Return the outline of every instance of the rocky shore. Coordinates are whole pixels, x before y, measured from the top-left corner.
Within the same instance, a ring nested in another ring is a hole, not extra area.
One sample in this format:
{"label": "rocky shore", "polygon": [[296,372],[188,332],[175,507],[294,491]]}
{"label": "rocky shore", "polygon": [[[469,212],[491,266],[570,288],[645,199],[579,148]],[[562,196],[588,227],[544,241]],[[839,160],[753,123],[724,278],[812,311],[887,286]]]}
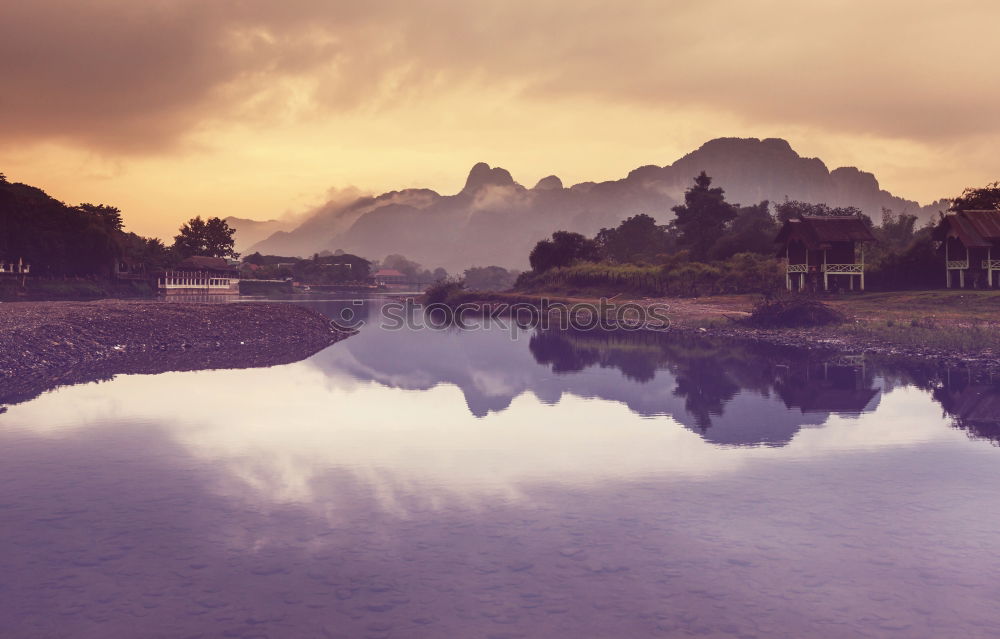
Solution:
{"label": "rocky shore", "polygon": [[110,379],[119,374],[152,374],[170,371],[260,367],[300,361],[350,334],[333,329],[326,317],[294,304],[252,303],[215,304],[151,302],[101,301],[97,302],[29,302],[0,304],[0,405],[20,403],[58,386]]}
{"label": "rocky shore", "polygon": [[876,339],[840,334],[824,329],[761,329],[737,326],[725,326],[711,325],[706,328],[687,325],[678,325],[671,328],[672,332],[679,334],[700,335],[733,340],[754,342],[828,354],[863,355],[870,360],[899,365],[918,365],[925,368],[954,369],[967,369],[977,377],[993,378],[1000,375],[1000,357],[991,350],[963,353],[948,349],[927,345],[917,346],[886,343]]}

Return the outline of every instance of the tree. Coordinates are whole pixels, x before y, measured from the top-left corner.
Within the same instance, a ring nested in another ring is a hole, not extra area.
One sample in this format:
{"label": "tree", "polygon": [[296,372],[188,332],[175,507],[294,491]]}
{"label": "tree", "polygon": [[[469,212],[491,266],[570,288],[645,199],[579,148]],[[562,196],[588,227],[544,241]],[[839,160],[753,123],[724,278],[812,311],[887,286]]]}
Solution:
{"label": "tree", "polygon": [[950,208],[951,211],[974,210],[987,210],[1000,209],[1000,182],[994,182],[980,188],[968,188],[963,191],[962,195],[954,199]]}
{"label": "tree", "polygon": [[490,266],[486,267],[472,267],[464,271],[464,282],[469,289],[483,291],[497,291],[510,289],[513,285],[518,273],[509,271],[501,266]]}
{"label": "tree", "polygon": [[873,231],[881,246],[885,250],[901,251],[910,246],[914,239],[917,216],[904,213],[896,215],[891,209],[883,207],[882,212],[882,221],[880,226]]}
{"label": "tree", "polygon": [[666,226],[657,225],[655,219],[645,214],[638,214],[623,221],[615,229],[601,228],[595,239],[605,257],[620,263],[632,263],[644,261],[654,261],[658,255],[669,252],[670,246],[670,239]]}
{"label": "tree", "polygon": [[736,216],[723,236],[716,241],[709,252],[712,259],[725,260],[739,253],[773,254],[775,250],[774,240],[778,232],[778,228],[774,218],[771,214],[769,202],[765,200],[756,205],[739,208]]}
{"label": "tree", "polygon": [[873,286],[887,290],[936,287],[940,285],[941,273],[941,259],[928,228],[917,231],[915,238],[905,250],[890,252],[879,259],[869,276]]}
{"label": "tree", "polygon": [[672,207],[676,217],[673,224],[678,233],[681,246],[690,250],[693,259],[703,261],[707,258],[711,247],[723,233],[728,225],[736,216],[736,207],[725,201],[723,188],[711,187],[711,178],[703,171],[694,179],[695,185],[686,191],[684,204]]}
{"label": "tree", "polygon": [[101,204],[97,205],[86,203],[82,203],[77,208],[82,212],[103,224],[109,229],[113,231],[123,231],[123,220],[121,210],[116,207]]}
{"label": "tree", "polygon": [[122,257],[143,267],[147,273],[165,269],[175,261],[173,251],[164,245],[162,241],[157,238],[146,238],[133,233],[122,233],[119,240]]}
{"label": "tree", "polygon": [[579,260],[590,261],[598,261],[600,257],[600,250],[595,241],[577,233],[562,231],[557,231],[551,235],[552,239],[539,241],[529,255],[529,261],[533,271],[540,272],[556,267],[569,265]]}
{"label": "tree", "polygon": [[[295,261],[292,271],[295,278],[302,282],[312,284],[323,284],[366,281],[369,277],[371,272],[371,262],[358,256],[346,252],[339,255],[322,256],[316,253],[311,259]],[[257,257],[253,255],[245,261],[252,263],[262,261],[266,263],[275,264],[284,259],[277,256],[263,256]],[[270,261],[269,258],[278,258]]]}
{"label": "tree", "polygon": [[185,223],[180,229],[180,233],[174,238],[174,250],[183,257],[189,257],[197,255],[215,257],[229,257],[235,259],[240,255],[234,251],[234,239],[235,229],[231,228],[225,220],[215,217],[204,220],[198,216]]}
{"label": "tree", "polygon": [[417,278],[422,268],[420,264],[414,261],[410,260],[399,254],[390,254],[381,262],[381,268],[396,270],[411,278]]}

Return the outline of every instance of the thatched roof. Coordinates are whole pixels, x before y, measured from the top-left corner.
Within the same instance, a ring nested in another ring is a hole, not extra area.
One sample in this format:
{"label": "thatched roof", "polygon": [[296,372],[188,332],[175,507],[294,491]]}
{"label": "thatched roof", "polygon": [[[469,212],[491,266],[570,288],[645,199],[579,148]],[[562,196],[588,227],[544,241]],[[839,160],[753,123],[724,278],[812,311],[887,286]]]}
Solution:
{"label": "thatched roof", "polygon": [[841,242],[861,242],[872,241],[876,239],[869,228],[861,218],[856,216],[803,216],[799,218],[786,221],[774,242],[783,244],[795,239],[802,241],[809,249],[817,249],[828,248],[834,243]]}
{"label": "thatched roof", "polygon": [[934,232],[933,238],[940,241],[953,236],[960,240],[964,246],[971,248],[984,248],[993,246],[994,242],[1000,241],[1000,210],[968,210],[948,214],[941,221]]}

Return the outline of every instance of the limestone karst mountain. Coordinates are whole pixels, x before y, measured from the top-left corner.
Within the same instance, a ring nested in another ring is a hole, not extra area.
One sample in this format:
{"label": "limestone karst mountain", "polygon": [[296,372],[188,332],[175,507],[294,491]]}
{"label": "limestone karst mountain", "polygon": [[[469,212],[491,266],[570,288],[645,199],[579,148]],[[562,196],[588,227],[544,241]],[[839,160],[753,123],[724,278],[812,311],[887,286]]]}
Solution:
{"label": "limestone karst mountain", "polygon": [[679,202],[695,176],[704,169],[725,190],[728,201],[744,204],[791,199],[840,206],[857,206],[877,220],[883,207],[927,217],[945,206],[941,201],[925,207],[881,189],[874,175],[849,166],[831,170],[818,158],[803,158],[784,139],[718,138],[667,166],[640,166],[619,181],[586,182],[567,187],[554,174],[542,179],[531,189],[518,184],[507,170],[480,162],[473,167],[461,192],[446,196],[427,189],[393,191],[374,197],[362,197],[347,204],[334,201],[314,211],[297,229],[275,233],[249,250],[282,255],[307,255],[323,250],[339,249],[375,258],[398,252],[429,266],[443,266],[452,272],[487,263],[524,269],[532,245],[556,230],[571,230],[590,235],[637,213],[646,213],[665,223],[672,218],[671,208]]}

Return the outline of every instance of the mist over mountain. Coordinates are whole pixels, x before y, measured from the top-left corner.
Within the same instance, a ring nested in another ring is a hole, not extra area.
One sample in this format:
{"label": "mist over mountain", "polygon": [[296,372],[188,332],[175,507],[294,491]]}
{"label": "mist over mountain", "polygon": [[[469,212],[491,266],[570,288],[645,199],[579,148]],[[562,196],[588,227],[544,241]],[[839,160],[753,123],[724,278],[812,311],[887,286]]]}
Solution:
{"label": "mist over mountain", "polygon": [[242,254],[246,249],[280,231],[286,230],[294,226],[294,223],[278,220],[270,220],[262,221],[230,216],[223,220],[232,228],[236,229],[234,249]]}
{"label": "mist over mountain", "polygon": [[307,256],[318,251],[339,249],[375,258],[398,252],[429,267],[443,266],[453,272],[475,265],[496,265],[524,269],[533,244],[560,229],[591,235],[638,213],[646,213],[664,224],[674,217],[671,208],[680,202],[696,175],[704,170],[726,191],[727,201],[745,205],[789,199],[840,206],[856,206],[878,221],[883,207],[928,218],[946,205],[939,201],[926,207],[881,189],[874,175],[850,166],[830,170],[819,158],[803,158],[783,139],[721,138],[712,140],[668,166],[640,166],[618,181],[584,182],[567,188],[557,176],[547,176],[530,189],[516,182],[507,170],[480,162],[473,167],[461,192],[444,196],[428,189],[410,189],[357,198],[347,203],[336,199],[312,212],[302,224],[293,230],[277,232],[248,249],[268,254]]}

